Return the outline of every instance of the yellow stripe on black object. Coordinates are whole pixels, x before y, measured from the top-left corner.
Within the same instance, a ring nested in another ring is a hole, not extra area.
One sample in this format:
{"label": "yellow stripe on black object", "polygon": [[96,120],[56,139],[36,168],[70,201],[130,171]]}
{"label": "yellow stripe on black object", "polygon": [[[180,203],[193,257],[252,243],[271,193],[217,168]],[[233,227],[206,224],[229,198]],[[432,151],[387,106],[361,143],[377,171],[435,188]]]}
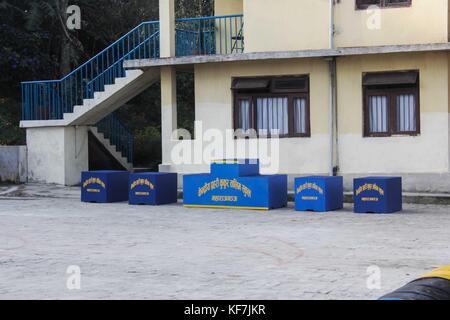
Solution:
{"label": "yellow stripe on black object", "polygon": [[446,265],[448,266],[441,267],[434,270],[430,272],[425,274],[422,278],[441,278],[445,279],[450,280],[450,265]]}

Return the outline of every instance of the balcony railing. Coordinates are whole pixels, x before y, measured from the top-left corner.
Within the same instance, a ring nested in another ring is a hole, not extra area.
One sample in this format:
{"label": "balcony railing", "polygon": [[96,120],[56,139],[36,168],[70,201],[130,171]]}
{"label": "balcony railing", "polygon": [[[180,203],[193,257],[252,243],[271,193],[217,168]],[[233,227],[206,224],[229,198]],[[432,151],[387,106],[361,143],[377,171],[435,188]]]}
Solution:
{"label": "balcony railing", "polygon": [[225,16],[219,16],[195,18],[176,19],[176,56],[207,55],[221,55],[241,53],[244,51],[244,37],[243,30],[244,22],[243,15],[229,15]]}
{"label": "balcony railing", "polygon": [[63,119],[63,114],[73,112],[74,105],[82,105],[84,99],[93,98],[95,92],[104,91],[105,85],[114,84],[116,78],[125,77],[126,73],[123,64],[124,60],[151,58],[159,58],[159,21],[142,23],[98,54],[60,80],[22,82],[22,120],[46,120]]}
{"label": "balcony railing", "polygon": [[[142,23],[98,54],[60,80],[36,81],[22,82],[22,120],[52,120],[63,119],[64,113],[72,113],[75,105],[83,105],[83,99],[90,99],[94,97],[94,93],[104,91],[105,85],[114,84],[116,78],[125,77],[126,71],[123,66],[124,60],[151,59],[156,59],[160,57],[160,40],[159,21],[151,21]],[[221,55],[241,53],[244,51],[244,35],[243,31],[244,21],[243,15],[220,16],[180,19],[176,20],[176,56],[205,55]]]}

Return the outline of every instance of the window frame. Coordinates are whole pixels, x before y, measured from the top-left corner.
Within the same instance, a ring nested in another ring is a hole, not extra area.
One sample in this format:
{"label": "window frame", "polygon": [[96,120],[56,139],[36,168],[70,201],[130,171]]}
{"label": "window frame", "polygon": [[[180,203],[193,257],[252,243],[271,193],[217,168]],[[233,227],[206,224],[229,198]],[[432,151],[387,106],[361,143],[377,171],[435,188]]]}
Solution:
{"label": "window frame", "polygon": [[402,3],[391,3],[387,2],[390,0],[378,0],[379,4],[365,4],[361,3],[361,0],[355,0],[355,9],[358,10],[367,10],[370,6],[377,5],[382,9],[391,8],[396,8],[411,7],[412,5],[412,0],[406,0],[406,2]]}
{"label": "window frame", "polygon": [[[421,112],[420,111],[420,78],[419,75],[415,87],[411,86],[395,86],[383,88],[370,88],[370,86],[363,86],[363,131],[364,137],[381,137],[404,136],[417,136],[421,134],[420,119]],[[416,131],[398,131],[397,126],[397,104],[396,97],[403,94],[414,94],[415,98],[416,114]],[[387,96],[387,101],[388,117],[387,124],[388,128],[387,132],[370,132],[370,124],[369,101],[370,96],[375,96],[373,95],[382,96]]]}
{"label": "window frame", "polygon": [[[300,75],[298,76],[283,76],[283,78],[290,79],[288,78],[306,77],[306,88],[302,90],[295,89],[291,90],[273,90],[273,80],[281,78],[281,76],[265,77],[262,78],[270,78],[271,83],[267,91],[260,91],[262,92],[247,90],[241,91],[233,90],[233,117],[234,131],[239,130],[239,119],[239,100],[248,99],[250,103],[250,119],[251,129],[255,130],[256,134],[256,138],[272,138],[271,133],[267,131],[267,135],[260,135],[258,125],[256,100],[259,98],[272,98],[287,97],[288,101],[288,134],[280,134],[276,137],[283,138],[311,138],[310,105],[310,79],[309,75]],[[295,133],[294,112],[294,98],[306,99],[305,122],[306,129],[304,133]]]}
{"label": "window frame", "polygon": [[240,118],[240,112],[236,109],[240,107],[239,102],[241,100],[249,100],[249,109],[250,113],[249,118],[250,122],[249,124],[251,129],[255,126],[253,112],[252,103],[253,105],[252,97],[251,95],[245,94],[240,94],[242,95],[237,95],[235,96],[233,112],[233,118],[234,128],[238,128],[239,126]]}

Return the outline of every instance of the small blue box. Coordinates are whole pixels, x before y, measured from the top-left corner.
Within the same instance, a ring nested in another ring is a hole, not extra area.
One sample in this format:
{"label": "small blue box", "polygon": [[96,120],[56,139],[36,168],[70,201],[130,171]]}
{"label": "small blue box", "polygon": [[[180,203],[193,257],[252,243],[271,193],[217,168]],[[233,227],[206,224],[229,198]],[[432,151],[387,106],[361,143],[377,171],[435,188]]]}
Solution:
{"label": "small blue box", "polygon": [[402,181],[401,177],[366,177],[364,178],[359,178],[354,180],[354,213],[394,213],[402,210]]}
{"label": "small blue box", "polygon": [[319,176],[312,176],[308,177],[295,178],[295,210],[300,211],[309,211],[324,212],[342,209],[343,207],[343,177]]}
{"label": "small blue box", "polygon": [[91,171],[89,172],[82,172],[81,181],[82,190],[81,195],[81,201],[84,202],[109,203],[127,201],[128,199],[128,184],[129,172],[125,171]]}
{"label": "small blue box", "polygon": [[148,173],[138,173],[130,174],[129,181],[129,204],[136,205],[142,204],[149,205],[163,205],[177,202],[177,173]]}
{"label": "small blue box", "polygon": [[211,175],[215,177],[230,178],[249,176],[254,176],[259,175],[259,159],[234,159],[232,160],[221,160],[213,161],[211,165]]}

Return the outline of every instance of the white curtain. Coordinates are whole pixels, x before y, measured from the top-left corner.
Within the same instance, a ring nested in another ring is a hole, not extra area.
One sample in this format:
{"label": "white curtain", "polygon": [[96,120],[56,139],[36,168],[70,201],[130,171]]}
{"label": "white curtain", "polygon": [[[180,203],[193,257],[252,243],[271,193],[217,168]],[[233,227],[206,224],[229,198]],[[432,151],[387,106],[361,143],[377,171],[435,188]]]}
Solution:
{"label": "white curtain", "polygon": [[416,106],[415,95],[411,94],[407,94],[405,95],[401,95],[397,96],[397,132],[407,132],[416,131]]}
{"label": "white curtain", "polygon": [[302,98],[297,98],[295,99],[294,100],[294,127],[295,133],[299,133],[302,134],[306,133],[306,99]]}
{"label": "white curtain", "polygon": [[388,124],[387,100],[387,96],[369,96],[369,128],[371,133],[383,133],[387,132]]}
{"label": "white curtain", "polygon": [[268,97],[266,98],[257,98],[256,102],[257,112],[257,120],[258,132],[262,135],[266,135],[272,131],[270,130],[278,130],[279,135],[288,134],[288,97]]}
{"label": "white curtain", "polygon": [[246,131],[250,129],[250,105],[249,100],[239,100],[239,110],[240,116],[239,114],[240,124],[240,128],[244,131]]}

